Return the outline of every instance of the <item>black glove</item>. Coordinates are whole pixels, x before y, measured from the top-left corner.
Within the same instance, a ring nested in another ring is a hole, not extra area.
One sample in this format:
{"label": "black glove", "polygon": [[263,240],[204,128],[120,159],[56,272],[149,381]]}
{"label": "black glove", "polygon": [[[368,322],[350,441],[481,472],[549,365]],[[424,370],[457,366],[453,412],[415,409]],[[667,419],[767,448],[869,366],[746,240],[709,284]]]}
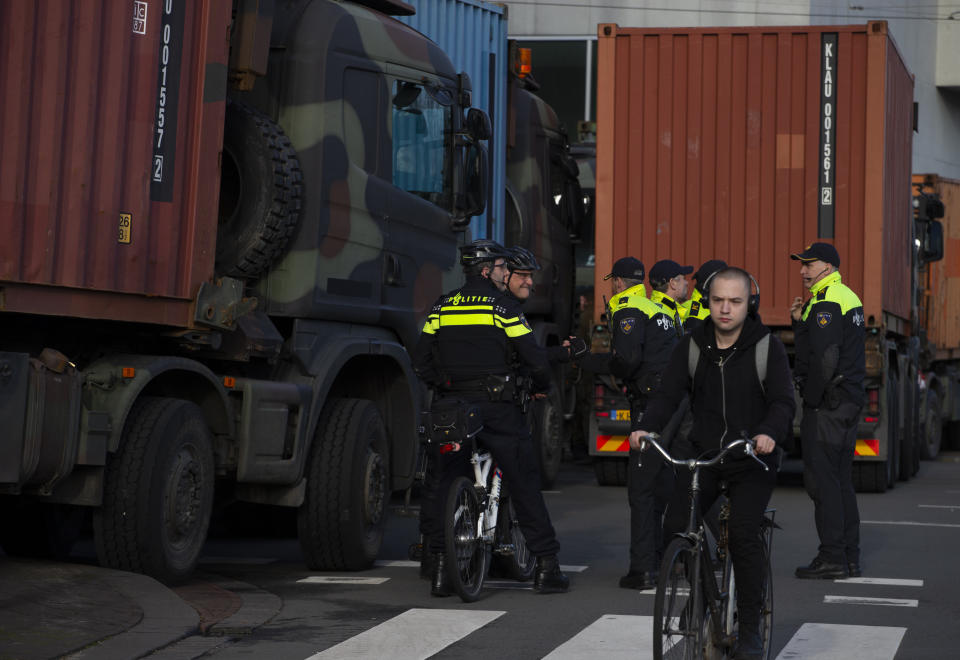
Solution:
{"label": "black glove", "polygon": [[588,352],[588,348],[584,340],[575,336],[571,336],[568,340],[570,344],[569,347],[571,358],[576,359],[582,356]]}

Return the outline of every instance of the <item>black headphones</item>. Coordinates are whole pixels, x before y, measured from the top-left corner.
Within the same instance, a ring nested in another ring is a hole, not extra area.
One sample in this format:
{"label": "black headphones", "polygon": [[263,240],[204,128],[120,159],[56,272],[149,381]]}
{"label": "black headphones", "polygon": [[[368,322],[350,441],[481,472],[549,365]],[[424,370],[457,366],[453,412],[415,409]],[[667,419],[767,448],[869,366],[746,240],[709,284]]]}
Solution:
{"label": "black headphones", "polygon": [[757,292],[749,295],[747,308],[748,314],[753,315],[758,312],[760,301],[760,291],[759,286],[755,278],[748,272],[743,269],[736,267],[730,267],[713,272],[704,282],[702,287],[703,293],[703,297],[700,302],[703,307],[709,309],[710,287],[711,280],[719,273],[724,272],[734,272],[739,273],[748,277]]}

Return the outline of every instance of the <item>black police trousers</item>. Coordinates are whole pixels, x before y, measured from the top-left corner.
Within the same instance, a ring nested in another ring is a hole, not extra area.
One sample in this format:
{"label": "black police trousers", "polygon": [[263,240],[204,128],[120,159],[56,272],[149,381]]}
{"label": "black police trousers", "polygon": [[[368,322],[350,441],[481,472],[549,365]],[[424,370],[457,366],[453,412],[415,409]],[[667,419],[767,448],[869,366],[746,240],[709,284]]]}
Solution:
{"label": "black police trousers", "polygon": [[[488,449],[503,474],[506,491],[510,496],[529,551],[536,556],[556,555],[560,548],[540,488],[541,479],[527,421],[518,406],[511,402],[478,401],[484,429],[477,436],[481,447]],[[420,531],[424,538],[425,547],[435,553],[444,552],[444,509],[451,484],[459,476],[473,477],[469,447],[464,447],[459,451],[440,454],[438,448],[432,446],[421,500]]]}
{"label": "black police trousers", "polygon": [[[726,461],[718,467],[702,469],[700,473],[700,507],[702,516],[709,510],[719,495],[721,481],[727,481],[730,506],[730,518],[728,522],[729,545],[737,583],[737,606],[740,625],[755,625],[759,623],[765,571],[763,544],[761,538],[762,520],[776,482],[775,466],[766,471],[749,457]],[[669,504],[664,527],[667,540],[686,530],[690,509],[690,489],[692,474],[689,470],[678,470],[675,490]]]}
{"label": "black police trousers", "polygon": [[856,496],[852,481],[852,468],[860,406],[854,403],[842,401],[835,410],[815,409],[804,406],[801,424],[801,446],[804,465],[804,485],[814,504],[815,523],[820,542],[819,555],[824,561],[835,563],[860,563],[859,531],[860,521]]}
{"label": "black police trousers", "polygon": [[[644,452],[630,449],[627,468],[627,494],[630,511],[630,533],[629,572],[654,572],[658,570],[663,548],[663,517],[673,490],[674,472],[658,452],[652,448]],[[661,436],[668,441],[675,434],[683,415],[675,415]],[[638,403],[631,406],[631,419],[638,417],[645,406],[645,400],[641,399]]]}

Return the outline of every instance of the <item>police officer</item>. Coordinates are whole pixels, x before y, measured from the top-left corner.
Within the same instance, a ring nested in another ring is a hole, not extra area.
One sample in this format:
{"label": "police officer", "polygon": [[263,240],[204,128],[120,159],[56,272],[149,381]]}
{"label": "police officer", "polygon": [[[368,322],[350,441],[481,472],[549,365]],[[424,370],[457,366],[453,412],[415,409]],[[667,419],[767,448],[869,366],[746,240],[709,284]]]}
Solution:
{"label": "police officer", "polygon": [[[431,310],[413,355],[416,373],[440,394],[450,393],[478,406],[484,428],[478,436],[479,443],[490,451],[507,482],[527,546],[536,559],[534,589],[541,593],[566,592],[570,581],[560,570],[557,555],[559,544],[539,488],[538,467],[530,461],[530,452],[521,451],[526,425],[515,397],[516,372],[513,363],[519,363],[532,379],[534,392],[544,392],[550,387],[550,371],[546,351],[537,344],[517,301],[500,291],[494,283],[510,252],[492,241],[475,242],[462,248],[461,260],[467,280],[462,288],[440,298]],[[440,455],[434,452],[421,507],[421,529],[433,566],[432,595],[443,596],[450,594],[443,551],[443,500],[451,482],[470,468],[468,452],[458,451]]]}
{"label": "police officer", "polygon": [[[637,420],[645,408],[647,399],[658,387],[662,371],[677,340],[677,334],[672,315],[646,297],[643,281],[645,275],[643,263],[632,257],[624,257],[615,262],[612,271],[603,279],[613,279],[614,296],[609,305],[608,314],[611,331],[611,352],[607,354],[588,354],[581,362],[584,368],[595,373],[610,373],[625,383],[631,405],[631,419]],[[662,459],[647,459],[640,465],[638,452],[631,450],[628,460],[627,477],[627,491],[630,508],[630,552],[628,573],[619,580],[621,588],[642,589],[655,587],[662,536],[662,519],[671,488],[670,471],[664,467]]]}
{"label": "police officer", "polygon": [[718,259],[712,259],[703,263],[693,276],[696,284],[692,293],[688,299],[680,305],[680,310],[685,332],[688,333],[702,324],[710,314],[709,307],[702,302],[704,293],[703,287],[708,278],[715,273],[727,268],[726,262]]}
{"label": "police officer", "polygon": [[833,245],[817,241],[790,258],[801,262],[800,275],[811,296],[805,303],[797,296],[790,308],[796,345],[795,373],[803,402],[801,433],[805,487],[814,504],[815,521],[820,542],[818,554],[809,565],[796,568],[796,577],[833,579],[860,575],[859,512],[852,480],[852,468],[859,412],[865,401],[865,327],[862,303],[856,294],[841,282],[839,254]]}
{"label": "police officer", "polygon": [[669,259],[656,262],[650,271],[649,277],[652,290],[650,300],[661,306],[672,319],[679,337],[684,332],[680,302],[686,299],[689,284],[685,276],[693,272],[693,266],[682,266],[678,263]]}

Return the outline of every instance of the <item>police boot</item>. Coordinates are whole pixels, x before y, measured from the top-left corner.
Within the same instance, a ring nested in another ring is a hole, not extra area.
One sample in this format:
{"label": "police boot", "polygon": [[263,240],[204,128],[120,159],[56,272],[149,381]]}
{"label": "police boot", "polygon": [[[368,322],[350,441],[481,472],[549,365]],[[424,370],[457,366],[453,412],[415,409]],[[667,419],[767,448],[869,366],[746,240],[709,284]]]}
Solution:
{"label": "police boot", "polygon": [[559,562],[556,555],[537,556],[535,570],[534,587],[534,591],[542,594],[567,592],[569,586],[569,578],[560,571]]}
{"label": "police boot", "polygon": [[435,562],[433,568],[433,575],[431,585],[431,596],[444,597],[451,595],[451,591],[449,581],[446,570],[446,557],[445,553],[437,553],[435,556]]}

